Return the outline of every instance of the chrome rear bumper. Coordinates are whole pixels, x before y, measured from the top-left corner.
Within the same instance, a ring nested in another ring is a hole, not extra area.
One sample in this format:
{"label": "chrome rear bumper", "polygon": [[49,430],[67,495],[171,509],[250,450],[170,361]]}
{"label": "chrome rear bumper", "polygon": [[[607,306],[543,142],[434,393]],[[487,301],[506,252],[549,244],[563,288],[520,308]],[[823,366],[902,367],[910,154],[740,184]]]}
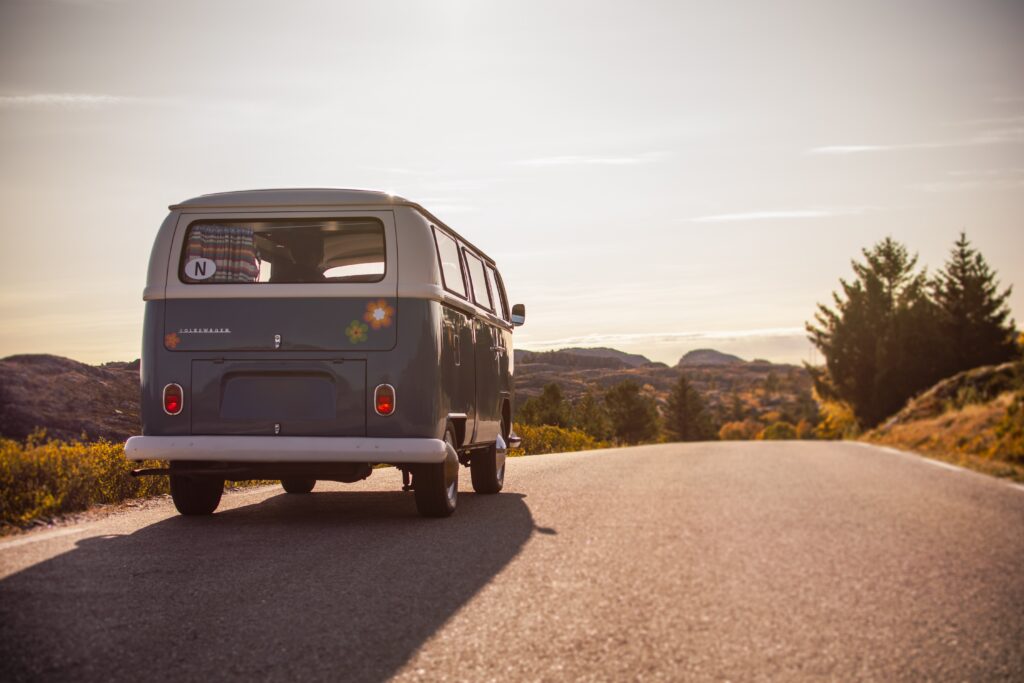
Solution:
{"label": "chrome rear bumper", "polygon": [[256,462],[294,462],[415,464],[438,463],[445,461],[447,446],[443,440],[422,438],[315,437],[292,436],[136,436],[127,440],[125,447],[126,458],[130,461],[156,460],[177,461]]}

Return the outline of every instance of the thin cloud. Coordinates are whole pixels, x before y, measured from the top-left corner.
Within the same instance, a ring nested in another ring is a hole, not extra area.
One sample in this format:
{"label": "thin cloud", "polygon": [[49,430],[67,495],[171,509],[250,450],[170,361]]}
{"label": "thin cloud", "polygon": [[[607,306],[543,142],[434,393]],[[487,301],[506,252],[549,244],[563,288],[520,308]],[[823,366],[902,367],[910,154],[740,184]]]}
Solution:
{"label": "thin cloud", "polygon": [[26,95],[14,95],[0,96],[0,108],[7,109],[50,108],[83,109],[104,107],[127,104],[153,102],[157,100],[102,94],[76,93],[37,93]]}
{"label": "thin cloud", "polygon": [[986,127],[990,128],[994,126],[1000,128],[1011,127],[1015,127],[1024,125],[1024,115],[1014,115],[1010,116],[994,117],[972,119],[950,122],[946,125],[950,127]]}
{"label": "thin cloud", "polygon": [[853,154],[867,152],[884,151],[899,148],[895,146],[869,145],[833,145],[829,146],[818,147],[807,150],[807,153],[814,154]]}
{"label": "thin cloud", "polygon": [[[1000,122],[1004,124],[980,132],[970,137],[955,140],[887,145],[831,145],[812,148],[806,151],[807,154],[844,155],[864,153],[940,149],[1009,144],[1024,142],[1024,120],[1020,117],[1010,117]],[[962,122],[962,125],[974,126],[984,123],[980,121]]]}
{"label": "thin cloud", "polygon": [[391,174],[417,176],[428,176],[438,172],[435,170],[428,171],[426,170],[420,170],[403,167],[389,167],[367,166],[361,166],[362,169],[367,170],[378,171]]}
{"label": "thin cloud", "polygon": [[555,156],[515,161],[513,165],[535,167],[571,166],[588,165],[608,166],[613,165],[634,165],[654,163],[668,156],[665,152],[649,152],[644,154],[624,156],[596,156],[574,155]]}
{"label": "thin cloud", "polygon": [[1024,187],[1024,169],[1018,168],[1006,168],[1002,169],[988,169],[957,171],[948,171],[946,179],[930,182],[916,183],[910,187],[927,192],[935,193],[976,189],[1015,189]]}
{"label": "thin cloud", "polygon": [[733,222],[767,220],[792,219],[825,218],[846,215],[854,215],[863,213],[869,210],[869,207],[847,207],[845,208],[799,209],[759,211],[710,215],[697,217],[689,219],[690,222],[705,223]]}

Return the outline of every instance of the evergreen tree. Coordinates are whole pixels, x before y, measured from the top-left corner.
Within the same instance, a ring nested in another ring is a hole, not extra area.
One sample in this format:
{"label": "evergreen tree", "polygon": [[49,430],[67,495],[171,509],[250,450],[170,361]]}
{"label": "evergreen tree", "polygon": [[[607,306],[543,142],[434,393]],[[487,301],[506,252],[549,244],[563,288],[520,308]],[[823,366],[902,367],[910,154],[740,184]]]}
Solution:
{"label": "evergreen tree", "polygon": [[680,441],[697,441],[713,439],[717,432],[707,411],[704,401],[698,392],[689,383],[684,375],[680,375],[679,379],[669,396],[666,417],[666,430],[671,438]]}
{"label": "evergreen tree", "polygon": [[933,297],[940,311],[940,330],[947,343],[948,355],[947,375],[984,365],[997,364],[1014,358],[1018,353],[1015,342],[1016,331],[1007,303],[1013,287],[1009,287],[1000,293],[995,275],[979,252],[974,250],[962,231],[944,268],[932,282]]}
{"label": "evergreen tree", "polygon": [[588,392],[573,405],[571,422],[572,426],[583,431],[599,440],[608,440],[611,436],[611,423],[606,409],[593,393]]}
{"label": "evergreen tree", "polygon": [[657,409],[653,400],[641,394],[639,385],[635,382],[628,380],[611,387],[605,395],[605,403],[611,423],[613,435],[623,443],[637,443],[654,440],[657,436],[659,430]]}
{"label": "evergreen tree", "polygon": [[820,303],[815,318],[817,325],[807,324],[811,342],[822,352],[826,362],[825,370],[810,368],[819,395],[826,399],[839,400],[850,405],[862,426],[872,427],[901,408],[907,399],[943,376],[942,341],[939,335],[937,308],[928,297],[926,273],[917,270],[917,257],[909,254],[905,246],[887,237],[870,249],[863,250],[864,262],[853,262],[854,281],[840,280],[842,293],[833,292],[834,309]]}
{"label": "evergreen tree", "polygon": [[742,421],[747,415],[748,410],[741,397],[738,393],[733,393],[730,402],[730,406],[727,414],[729,421]]}
{"label": "evergreen tree", "polygon": [[517,419],[525,424],[542,425],[550,425],[564,427],[569,426],[569,405],[564,400],[560,386],[556,383],[549,383],[544,387],[540,396],[528,399],[524,403],[517,411]]}

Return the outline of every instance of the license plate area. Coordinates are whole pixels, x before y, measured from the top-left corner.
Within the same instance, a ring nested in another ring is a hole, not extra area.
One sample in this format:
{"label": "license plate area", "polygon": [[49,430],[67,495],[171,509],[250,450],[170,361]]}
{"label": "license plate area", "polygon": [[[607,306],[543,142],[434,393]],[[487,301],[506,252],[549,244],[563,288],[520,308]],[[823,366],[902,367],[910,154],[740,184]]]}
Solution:
{"label": "license plate area", "polygon": [[258,435],[365,436],[366,418],[365,362],[359,360],[193,360],[192,365],[192,433],[214,435]]}

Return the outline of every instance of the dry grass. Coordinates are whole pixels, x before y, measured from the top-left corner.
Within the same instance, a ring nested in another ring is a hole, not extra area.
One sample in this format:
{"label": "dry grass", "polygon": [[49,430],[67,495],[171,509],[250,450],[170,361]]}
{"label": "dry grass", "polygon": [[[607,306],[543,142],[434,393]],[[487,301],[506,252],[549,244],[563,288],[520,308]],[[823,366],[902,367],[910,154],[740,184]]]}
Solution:
{"label": "dry grass", "polygon": [[863,438],[872,443],[888,445],[909,450],[995,476],[1005,477],[1024,482],[1024,452],[1021,447],[1024,440],[1024,399],[1021,393],[1006,392],[987,402],[967,404],[959,408],[954,407],[936,416],[889,424],[867,433]]}

